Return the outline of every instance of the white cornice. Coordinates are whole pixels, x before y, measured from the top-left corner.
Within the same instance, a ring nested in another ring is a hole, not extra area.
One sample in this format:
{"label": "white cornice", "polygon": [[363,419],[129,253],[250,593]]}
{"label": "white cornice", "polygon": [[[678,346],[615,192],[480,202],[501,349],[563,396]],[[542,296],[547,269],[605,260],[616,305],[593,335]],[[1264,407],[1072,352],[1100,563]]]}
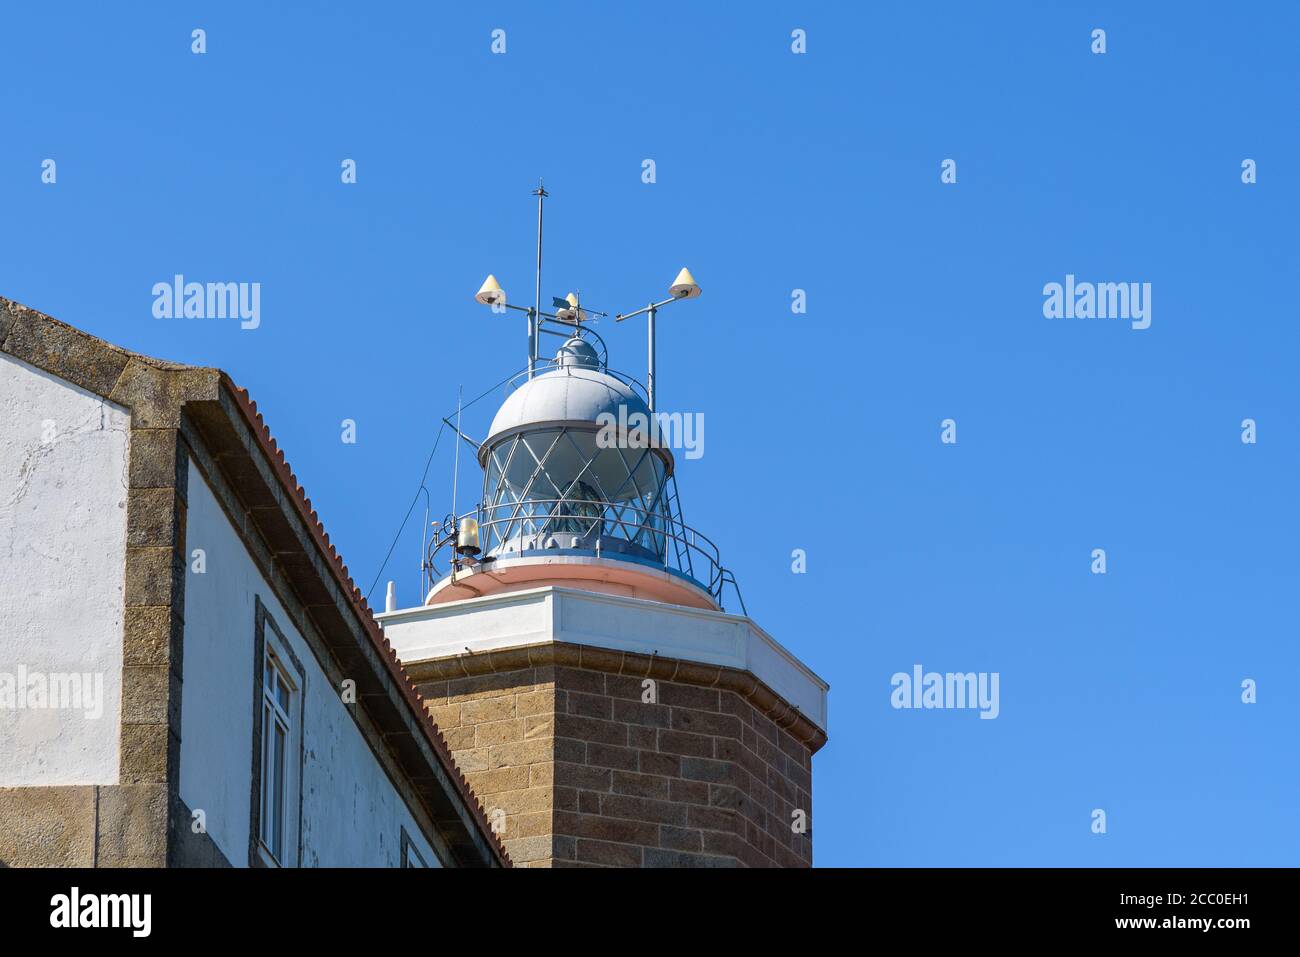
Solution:
{"label": "white cornice", "polygon": [[396,611],[375,616],[400,659],[407,664],[464,654],[500,650],[527,645],[559,642],[687,660],[750,672],[822,729],[827,731],[827,683],[746,616],[555,586],[544,587]]}

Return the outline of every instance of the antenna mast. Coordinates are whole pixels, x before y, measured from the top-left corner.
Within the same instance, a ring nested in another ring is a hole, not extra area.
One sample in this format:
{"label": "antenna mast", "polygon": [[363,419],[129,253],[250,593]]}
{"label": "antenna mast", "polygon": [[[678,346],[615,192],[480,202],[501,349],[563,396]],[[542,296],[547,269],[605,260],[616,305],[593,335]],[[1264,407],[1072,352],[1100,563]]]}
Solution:
{"label": "antenna mast", "polygon": [[545,189],[543,181],[539,180],[539,187],[532,192],[538,199],[537,237],[537,255],[535,297],[535,305],[529,320],[529,343],[528,376],[530,380],[534,377],[536,361],[538,353],[538,339],[540,320],[543,220],[543,201],[549,195]]}
{"label": "antenna mast", "polygon": [[[459,518],[457,501],[460,443],[456,442],[453,472],[453,507],[452,512],[453,522],[458,532]],[[461,410],[463,395],[463,385],[458,390],[458,401],[456,431],[460,433]],[[453,548],[453,557],[451,573],[452,580],[455,581],[456,561],[456,556]]]}

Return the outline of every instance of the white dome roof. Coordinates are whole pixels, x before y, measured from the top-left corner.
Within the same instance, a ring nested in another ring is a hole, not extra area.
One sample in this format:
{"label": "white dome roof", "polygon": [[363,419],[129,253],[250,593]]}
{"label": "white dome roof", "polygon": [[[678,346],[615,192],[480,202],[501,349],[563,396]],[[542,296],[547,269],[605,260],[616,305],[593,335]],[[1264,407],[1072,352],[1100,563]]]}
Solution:
{"label": "white dome roof", "polygon": [[628,420],[638,412],[649,418],[650,412],[644,400],[622,381],[596,369],[577,366],[569,366],[546,373],[526,382],[508,397],[495,415],[479,457],[485,460],[490,449],[508,434],[563,424],[590,423],[595,429],[600,415],[608,413],[620,419],[619,406],[625,407],[624,419]]}

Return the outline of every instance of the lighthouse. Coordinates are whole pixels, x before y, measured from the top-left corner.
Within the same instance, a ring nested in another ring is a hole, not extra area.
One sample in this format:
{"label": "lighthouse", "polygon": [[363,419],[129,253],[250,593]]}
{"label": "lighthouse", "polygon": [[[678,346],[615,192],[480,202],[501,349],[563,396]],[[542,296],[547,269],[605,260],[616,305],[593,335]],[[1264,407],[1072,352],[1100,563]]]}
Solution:
{"label": "lighthouse", "polygon": [[[718,544],[683,519],[673,435],[654,405],[654,322],[661,308],[701,294],[693,276],[683,268],[664,300],[614,320],[647,317],[649,359],[645,383],[615,368],[592,322],[607,315],[583,307],[575,294],[555,301],[555,311],[511,306],[495,277],[489,276],[475,299],[497,311],[514,307],[528,317],[528,365],[511,381],[481,443],[466,436],[482,473],[481,499],[473,510],[447,516],[429,548],[424,592],[415,608],[390,608],[377,618],[516,866],[732,867],[811,866],[813,825],[812,757],[827,741],[827,684],[750,617]],[[540,344],[552,336],[556,351],[543,356]],[[539,293],[541,205],[545,192],[539,190]]]}
{"label": "lighthouse", "polygon": [[587,329],[567,339],[541,373],[523,383],[502,403],[476,456],[483,471],[482,508],[456,522],[459,531],[450,573],[433,584],[426,601],[431,605],[541,586],[579,584],[587,590],[701,608],[721,608],[723,585],[735,585],[711,540],[682,523],[676,486],[674,457],[659,428],[631,425],[656,421],[638,382],[609,369]]}

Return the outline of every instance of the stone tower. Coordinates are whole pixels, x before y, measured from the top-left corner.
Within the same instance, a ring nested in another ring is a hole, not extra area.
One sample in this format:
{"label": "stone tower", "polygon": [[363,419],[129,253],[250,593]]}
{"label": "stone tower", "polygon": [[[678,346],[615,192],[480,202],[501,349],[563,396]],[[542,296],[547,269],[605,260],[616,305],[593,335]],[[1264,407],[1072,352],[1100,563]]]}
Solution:
{"label": "stone tower", "polygon": [[450,571],[432,578],[422,606],[380,614],[379,620],[517,866],[808,866],[812,860],[812,755],[826,742],[826,684],[745,615],[723,611],[724,591],[740,596],[713,543],[681,521],[673,454],[638,383],[609,370],[600,338],[576,321],[554,360],[533,371],[503,402],[477,455],[484,474],[482,505],[446,524]]}

